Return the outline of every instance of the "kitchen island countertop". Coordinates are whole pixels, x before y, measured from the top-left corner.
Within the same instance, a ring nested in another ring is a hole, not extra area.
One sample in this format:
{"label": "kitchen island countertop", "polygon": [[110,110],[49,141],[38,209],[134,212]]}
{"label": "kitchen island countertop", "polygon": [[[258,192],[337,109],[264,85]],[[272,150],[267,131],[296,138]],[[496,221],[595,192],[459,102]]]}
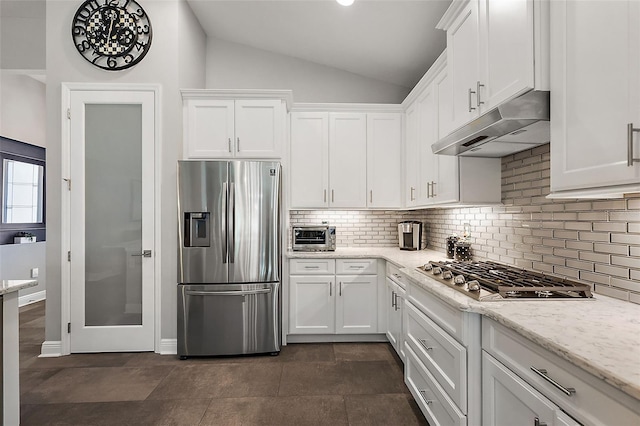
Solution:
{"label": "kitchen island countertop", "polygon": [[38,281],[34,280],[0,280],[0,296],[10,293],[15,292],[20,290],[38,285]]}
{"label": "kitchen island countertop", "polygon": [[444,253],[430,250],[412,251],[402,251],[395,247],[364,248],[341,248],[333,252],[286,252],[288,258],[382,258],[395,264],[401,272],[422,288],[457,309],[484,315],[504,325],[548,350],[590,373],[629,395],[640,400],[640,306],[595,293],[593,299],[569,301],[548,301],[478,302],[442,284],[418,271],[416,267],[431,261],[447,260]]}

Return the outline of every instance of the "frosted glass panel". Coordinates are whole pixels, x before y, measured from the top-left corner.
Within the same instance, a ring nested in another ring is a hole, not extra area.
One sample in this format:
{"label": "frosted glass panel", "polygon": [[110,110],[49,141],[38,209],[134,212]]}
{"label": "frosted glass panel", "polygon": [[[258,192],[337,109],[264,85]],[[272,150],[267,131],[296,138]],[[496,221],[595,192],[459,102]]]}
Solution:
{"label": "frosted glass panel", "polygon": [[142,251],[142,192],[141,188],[142,176],[141,168],[142,106],[133,104],[90,104],[85,107],[85,207],[85,325],[90,326],[123,325],[140,325],[142,320],[142,257],[138,256]]}

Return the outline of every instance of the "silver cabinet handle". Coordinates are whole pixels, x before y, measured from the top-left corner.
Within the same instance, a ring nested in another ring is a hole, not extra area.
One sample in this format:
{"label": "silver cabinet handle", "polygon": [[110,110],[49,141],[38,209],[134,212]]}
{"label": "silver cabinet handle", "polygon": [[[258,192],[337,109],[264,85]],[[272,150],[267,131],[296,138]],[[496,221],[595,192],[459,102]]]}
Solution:
{"label": "silver cabinet handle", "polygon": [[319,269],[319,266],[305,266],[304,269]]}
{"label": "silver cabinet handle", "polygon": [[575,388],[568,388],[561,385],[547,375],[547,369],[538,369],[532,365],[531,370],[538,375],[568,396],[571,396],[576,393]]}
{"label": "silver cabinet handle", "polygon": [[228,237],[228,253],[229,263],[234,263],[235,249],[235,183],[229,183],[229,204]]}
{"label": "silver cabinet handle", "polygon": [[342,296],[342,291],[343,283],[341,282],[339,282],[339,296]]}
{"label": "silver cabinet handle", "polygon": [[333,204],[333,188],[331,191],[331,201]]}
{"label": "silver cabinet handle", "polygon": [[540,419],[537,417],[535,417],[534,422],[534,426],[547,426],[547,423],[540,422]]}
{"label": "silver cabinet handle", "polygon": [[435,188],[436,182],[432,181],[431,184],[431,188],[432,194],[430,195],[434,198],[436,197]]}
{"label": "silver cabinet handle", "polygon": [[634,158],[633,149],[633,132],[640,132],[640,128],[634,128],[632,123],[628,123],[627,127],[628,149],[628,166],[632,167],[634,162],[640,162],[640,158]]}
{"label": "silver cabinet handle", "polygon": [[187,290],[185,293],[190,296],[244,296],[258,294],[264,294],[271,293],[272,290],[269,287],[264,289],[250,290],[226,291],[195,291]]}
{"label": "silver cabinet handle", "polygon": [[469,110],[467,111],[471,112],[476,109],[476,108],[472,106],[472,101],[471,99],[473,94],[477,93],[470,88],[468,90],[468,98]]}
{"label": "silver cabinet handle", "polygon": [[226,264],[228,260],[228,243],[227,239],[228,233],[227,225],[228,219],[228,211],[227,207],[229,194],[228,193],[228,183],[223,181],[222,188],[223,192],[222,199],[222,211],[224,212],[221,216],[221,232],[222,236],[221,240],[222,248],[222,260],[223,264]]}
{"label": "silver cabinet handle", "polygon": [[235,138],[237,139],[237,147],[236,145],[237,152],[240,152],[240,141],[239,137]]}
{"label": "silver cabinet handle", "polygon": [[394,298],[395,292],[392,291],[391,296],[391,307],[392,307],[396,306],[394,305],[394,301],[395,299]]}
{"label": "silver cabinet handle", "polygon": [[373,192],[374,191],[370,190],[370,203],[373,203]]}
{"label": "silver cabinet handle", "polygon": [[325,202],[326,204],[327,200],[327,191],[328,190],[324,189],[323,194],[323,202]]}
{"label": "silver cabinet handle", "polygon": [[414,187],[410,187],[410,200],[413,201],[415,200],[414,193],[415,189]]}
{"label": "silver cabinet handle", "polygon": [[130,256],[139,257],[151,257],[152,255],[152,251],[150,250],[143,250],[142,253],[137,254],[133,254]]}
{"label": "silver cabinet handle", "polygon": [[232,150],[232,143],[231,138],[228,138],[228,150],[231,154]]}
{"label": "silver cabinet handle", "polygon": [[419,390],[419,392],[421,396],[427,405],[431,405],[433,402],[433,400],[430,400],[426,398],[426,390]]}
{"label": "silver cabinet handle", "polygon": [[419,341],[426,350],[429,351],[433,350],[433,347],[428,346],[427,341],[426,339],[419,339]]}
{"label": "silver cabinet handle", "polygon": [[329,284],[329,288],[330,292],[329,291],[329,296],[332,296],[332,293],[333,283],[330,282]]}
{"label": "silver cabinet handle", "polygon": [[427,182],[427,198],[430,198],[430,190],[431,182]]}
{"label": "silver cabinet handle", "polygon": [[477,107],[481,107],[479,106],[483,104],[485,103],[482,101],[481,102],[480,88],[485,87],[480,81],[477,81],[477,88],[476,92],[477,96]]}

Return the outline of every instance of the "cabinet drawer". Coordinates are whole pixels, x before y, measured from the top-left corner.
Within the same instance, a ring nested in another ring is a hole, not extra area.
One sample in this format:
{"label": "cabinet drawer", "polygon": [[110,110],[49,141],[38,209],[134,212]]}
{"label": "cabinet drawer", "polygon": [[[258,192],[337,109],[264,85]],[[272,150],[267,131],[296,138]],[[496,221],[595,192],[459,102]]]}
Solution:
{"label": "cabinet drawer", "polygon": [[[503,363],[540,392],[582,423],[601,425],[640,425],[640,402],[604,382],[511,330],[487,318],[483,318],[482,341],[483,349]],[[538,370],[545,370],[548,377],[567,390],[572,389],[571,395],[566,395],[560,388],[533,371],[532,367]]]}
{"label": "cabinet drawer", "polygon": [[320,274],[324,275],[329,274],[335,274],[335,259],[290,259],[290,275],[299,275],[301,274],[305,275]]}
{"label": "cabinet drawer", "polygon": [[407,346],[405,348],[406,361],[405,368],[405,382],[421,410],[427,419],[430,425],[434,426],[445,425],[454,425],[463,426],[467,424],[466,417],[446,395],[426,368],[420,361],[411,347]]}
{"label": "cabinet drawer", "polygon": [[456,309],[441,301],[435,296],[423,290],[417,285],[410,285],[407,290],[408,294],[408,300],[412,303],[421,311],[451,335],[459,341],[463,340],[464,313]]}
{"label": "cabinet drawer", "polygon": [[377,263],[376,259],[336,259],[336,274],[377,274]]}
{"label": "cabinet drawer", "polygon": [[405,333],[407,343],[411,345],[414,352],[435,378],[444,390],[465,414],[467,406],[467,373],[466,369],[467,361],[466,349],[421,312],[411,303],[405,303],[406,316]]}
{"label": "cabinet drawer", "polygon": [[386,262],[386,275],[401,287],[406,290],[406,284],[404,276],[400,274],[400,268],[390,262]]}

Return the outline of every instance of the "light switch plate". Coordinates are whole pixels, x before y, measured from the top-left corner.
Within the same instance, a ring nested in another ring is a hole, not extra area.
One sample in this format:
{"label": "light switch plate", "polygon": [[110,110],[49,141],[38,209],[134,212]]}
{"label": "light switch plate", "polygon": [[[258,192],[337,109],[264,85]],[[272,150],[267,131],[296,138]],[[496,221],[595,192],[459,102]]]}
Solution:
{"label": "light switch plate", "polygon": [[39,269],[37,268],[32,268],[31,271],[31,278],[37,278],[39,273]]}

